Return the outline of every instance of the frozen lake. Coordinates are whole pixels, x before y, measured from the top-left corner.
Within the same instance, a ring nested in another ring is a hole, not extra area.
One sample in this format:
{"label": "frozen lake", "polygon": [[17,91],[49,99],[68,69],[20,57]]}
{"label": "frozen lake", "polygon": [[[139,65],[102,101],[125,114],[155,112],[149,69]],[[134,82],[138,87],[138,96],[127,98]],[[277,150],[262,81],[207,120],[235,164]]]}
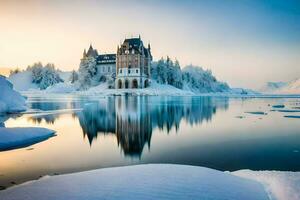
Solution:
{"label": "frozen lake", "polygon": [[0,152],[0,187],[3,188],[47,175],[52,175],[115,166],[130,165],[142,163],[163,163],[184,164],[202,166],[225,171],[234,171],[242,169],[261,170],[300,171],[300,98],[238,98],[216,97],[89,97],[66,95],[47,97],[29,96],[27,103],[30,109],[23,115],[2,118],[6,127],[45,127],[56,131],[57,136],[43,142],[24,148]]}

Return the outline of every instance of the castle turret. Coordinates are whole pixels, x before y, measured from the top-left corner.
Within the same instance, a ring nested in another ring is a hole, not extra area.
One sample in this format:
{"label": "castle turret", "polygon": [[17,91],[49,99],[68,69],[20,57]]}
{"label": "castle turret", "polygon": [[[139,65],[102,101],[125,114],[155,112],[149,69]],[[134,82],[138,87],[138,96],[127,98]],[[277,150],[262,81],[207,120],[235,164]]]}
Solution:
{"label": "castle turret", "polygon": [[87,57],[86,50],[87,49],[84,49],[83,56],[83,58],[86,58]]}

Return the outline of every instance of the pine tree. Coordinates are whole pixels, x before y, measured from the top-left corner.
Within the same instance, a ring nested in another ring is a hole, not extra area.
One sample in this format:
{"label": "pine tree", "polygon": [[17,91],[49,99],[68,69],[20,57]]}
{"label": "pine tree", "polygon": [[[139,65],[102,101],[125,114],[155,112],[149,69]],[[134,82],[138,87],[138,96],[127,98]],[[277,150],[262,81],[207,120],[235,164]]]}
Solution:
{"label": "pine tree", "polygon": [[92,84],[95,80],[93,80],[96,74],[97,74],[96,61],[94,57],[89,56],[84,59],[82,59],[80,64],[78,78],[81,90],[82,89],[88,89]]}
{"label": "pine tree", "polygon": [[71,73],[70,78],[70,82],[73,83],[77,81],[78,79],[78,75],[76,71],[74,69]]}

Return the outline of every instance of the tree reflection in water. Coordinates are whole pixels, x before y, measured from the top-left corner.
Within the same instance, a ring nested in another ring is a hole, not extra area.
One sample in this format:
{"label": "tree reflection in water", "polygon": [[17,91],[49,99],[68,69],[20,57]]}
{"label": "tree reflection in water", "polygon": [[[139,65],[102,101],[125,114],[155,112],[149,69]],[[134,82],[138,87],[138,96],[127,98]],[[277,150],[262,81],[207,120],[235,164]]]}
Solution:
{"label": "tree reflection in water", "polygon": [[150,149],[151,138],[153,129],[157,128],[167,133],[174,127],[177,132],[179,128],[182,119],[191,125],[196,124],[200,124],[205,121],[210,121],[219,108],[225,110],[228,108],[228,98],[198,97],[158,97],[136,96],[119,96],[115,97],[100,98],[92,101],[85,99],[72,99],[61,102],[48,100],[48,101],[43,100],[29,103],[30,109],[45,111],[54,111],[53,114],[39,114],[29,117],[29,120],[39,123],[43,121],[52,124],[59,119],[60,113],[55,113],[55,111],[66,109],[82,108],[81,112],[70,112],[74,118],[78,118],[85,138],[87,137],[91,147],[93,142],[99,134],[112,134],[116,136],[118,143],[126,156],[141,156],[143,150],[145,145]]}
{"label": "tree reflection in water", "polygon": [[151,137],[153,129],[157,128],[168,133],[174,126],[177,132],[180,125],[181,120],[185,120],[190,124],[199,124],[205,121],[210,121],[218,109],[228,109],[228,98],[196,97],[160,97],[124,96],[122,97],[110,97],[102,100],[97,103],[93,103],[85,105],[82,112],[77,114],[85,137],[87,137],[91,145],[98,134],[115,134],[119,144],[125,155],[132,156],[141,156],[143,150],[146,143],[149,149],[150,147]]}

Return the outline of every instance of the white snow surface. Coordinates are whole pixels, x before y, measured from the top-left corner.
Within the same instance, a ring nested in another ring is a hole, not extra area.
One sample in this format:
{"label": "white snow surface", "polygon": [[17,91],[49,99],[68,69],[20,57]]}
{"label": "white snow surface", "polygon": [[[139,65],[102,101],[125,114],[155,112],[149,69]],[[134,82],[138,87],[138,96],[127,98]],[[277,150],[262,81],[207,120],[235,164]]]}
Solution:
{"label": "white snow surface", "polygon": [[19,94],[19,93],[14,90],[13,91],[13,86],[4,76],[0,75],[0,114],[7,113],[15,113],[23,111],[27,110],[26,109],[25,102],[25,98]]}
{"label": "white snow surface", "polygon": [[160,84],[154,81],[152,81],[150,86],[146,88],[140,89],[108,89],[108,87],[107,83],[104,83],[99,85],[95,87],[93,87],[86,91],[79,91],[78,93],[82,94],[95,95],[123,95],[127,93],[135,95],[148,95],[173,96],[194,95],[194,93],[190,91],[187,91],[176,88],[170,85],[162,84]]}
{"label": "white snow surface", "polygon": [[34,83],[32,83],[32,73],[29,71],[23,71],[9,76],[8,80],[13,84],[15,90],[20,91],[26,91],[34,89],[38,89],[38,86]]}
{"label": "white snow surface", "polygon": [[[79,91],[78,88],[79,88],[78,83],[72,84],[69,79],[71,72],[64,72],[60,71],[59,74],[64,81],[63,83],[58,83],[51,86],[44,90],[39,90],[38,86],[32,82],[31,71],[23,71],[16,74],[11,75],[8,80],[13,83],[16,90],[26,93],[56,93],[60,94],[65,93],[70,93],[86,95],[104,95],[102,96],[111,95],[123,95],[127,93],[135,95],[153,95],[176,96],[201,95],[211,95],[224,96],[255,95],[259,95],[259,93],[248,89],[236,88],[230,88],[223,92],[214,92],[206,93],[198,91],[188,87],[187,85],[184,85],[183,89],[179,89],[173,86],[166,84],[162,84],[158,83],[154,80],[151,81],[150,87],[142,89],[108,89],[108,83],[100,83],[99,85],[92,87],[87,90],[83,91]],[[205,91],[205,88],[202,90]]]}
{"label": "white snow surface", "polygon": [[44,128],[36,128],[32,127],[20,128],[8,128],[0,127],[0,151],[8,150],[18,148],[29,146],[47,139],[50,137],[54,136],[55,132],[55,131]]}
{"label": "white snow surface", "polygon": [[50,86],[47,88],[45,90],[46,93],[74,93],[76,90],[75,86],[73,86],[75,85],[68,82],[61,82],[59,83],[58,83],[54,85]]}
{"label": "white snow surface", "polygon": [[72,72],[70,71],[59,71],[58,73],[61,79],[65,82],[70,82],[70,77]]}
{"label": "white snow surface", "polygon": [[271,200],[300,200],[300,172],[296,172],[276,171],[260,171],[244,170],[240,170],[232,173],[240,177],[246,178],[257,181],[263,184]]}
{"label": "white snow surface", "polygon": [[77,88],[79,87],[75,84],[67,83],[59,83],[49,87],[45,90],[33,90],[24,92],[24,94],[28,94],[33,93],[37,94],[40,93],[42,94],[47,93],[69,93],[83,95],[98,95],[102,96],[115,95],[123,95],[127,94],[138,95],[152,95],[157,96],[155,95],[170,96],[178,96],[195,95],[193,92],[189,91],[182,90],[174,87],[170,85],[160,84],[153,81],[150,86],[151,87],[140,89],[109,89],[107,83],[102,83],[97,86],[89,88],[88,90],[83,90],[79,91]]}
{"label": "white snow surface", "polygon": [[206,168],[193,166],[162,164],[149,164],[147,165],[141,165],[101,169],[71,174],[52,176],[48,176],[36,181],[32,181],[0,192],[0,196],[2,200],[29,200],[33,199],[46,200],[63,200],[70,199],[75,200],[87,199],[92,200],[96,199],[117,200],[121,199],[124,200],[141,199],[145,200],[150,199],[180,199],[223,200],[227,199],[234,200],[267,200],[268,197],[261,184],[255,181],[238,177],[230,174]]}

